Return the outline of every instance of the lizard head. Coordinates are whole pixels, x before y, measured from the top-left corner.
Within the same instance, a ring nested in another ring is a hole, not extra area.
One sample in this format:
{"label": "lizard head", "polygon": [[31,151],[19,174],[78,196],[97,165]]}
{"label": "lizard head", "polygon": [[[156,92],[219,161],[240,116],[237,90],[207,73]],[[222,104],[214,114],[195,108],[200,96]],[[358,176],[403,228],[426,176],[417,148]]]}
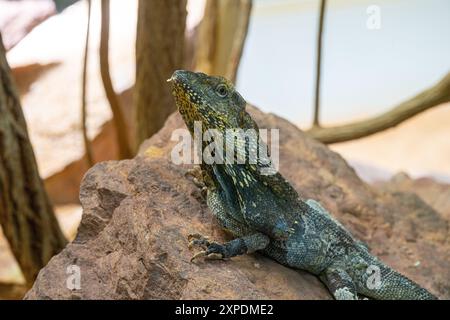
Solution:
{"label": "lizard head", "polygon": [[177,107],[185,122],[188,128],[192,131],[195,121],[201,121],[204,129],[217,129],[222,130],[241,127],[246,115],[245,108],[246,102],[236,90],[231,82],[223,77],[209,76],[203,73],[198,73],[182,70],[176,70],[168,81],[172,83],[172,93],[175,99]]}

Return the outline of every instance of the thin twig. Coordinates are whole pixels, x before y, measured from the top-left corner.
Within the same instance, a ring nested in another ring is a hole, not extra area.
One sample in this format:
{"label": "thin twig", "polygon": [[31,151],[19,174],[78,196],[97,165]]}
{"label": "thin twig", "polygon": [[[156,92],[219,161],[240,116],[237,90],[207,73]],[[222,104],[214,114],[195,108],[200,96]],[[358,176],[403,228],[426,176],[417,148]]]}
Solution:
{"label": "thin twig", "polygon": [[82,80],[82,87],[81,108],[81,112],[82,130],[85,149],[86,159],[89,167],[93,166],[94,162],[91,143],[88,137],[87,130],[87,105],[86,101],[87,91],[87,71],[89,48],[90,22],[91,20],[91,0],[87,0],[88,8],[87,16],[88,14],[86,33],[85,44],[84,59],[83,63]]}
{"label": "thin twig", "polygon": [[113,87],[111,78],[108,58],[109,54],[109,32],[110,10],[110,0],[101,0],[101,29],[100,52],[100,67],[101,75],[106,95],[110,105],[113,115],[113,121],[115,125],[118,145],[119,149],[119,158],[122,159],[131,158],[132,154],[129,142],[127,127],[118,98]]}
{"label": "thin twig", "polygon": [[326,3],[326,0],[321,0],[320,9],[320,13],[318,29],[317,46],[317,50],[316,73],[315,96],[314,112],[313,127],[320,127],[319,117],[320,107],[320,86],[321,70],[322,48],[322,40],[324,20]]}

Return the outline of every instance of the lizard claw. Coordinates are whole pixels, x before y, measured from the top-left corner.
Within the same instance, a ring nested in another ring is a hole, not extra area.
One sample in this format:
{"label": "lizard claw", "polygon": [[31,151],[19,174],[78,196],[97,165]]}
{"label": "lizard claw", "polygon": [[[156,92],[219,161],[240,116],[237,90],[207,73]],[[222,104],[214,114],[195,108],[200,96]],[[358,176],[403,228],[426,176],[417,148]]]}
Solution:
{"label": "lizard claw", "polygon": [[206,250],[209,245],[210,245],[209,238],[205,236],[201,236],[203,235],[196,233],[194,234],[189,234],[188,237],[189,245],[188,243],[188,248],[191,249],[196,246]]}
{"label": "lizard claw", "polygon": [[224,259],[227,255],[226,249],[224,245],[214,242],[213,242],[209,244],[206,251],[206,257],[204,258],[212,260]]}
{"label": "lizard claw", "polygon": [[211,243],[209,247],[205,250],[199,252],[192,256],[191,260],[189,261],[193,262],[196,259],[200,257],[204,257],[206,261],[207,260],[224,260],[225,258],[225,252],[223,246],[217,243]]}
{"label": "lizard claw", "polygon": [[197,253],[191,258],[191,262],[200,257],[204,257],[208,260],[223,260],[226,256],[226,251],[225,247],[221,244],[214,242],[210,242],[207,237],[205,237],[197,233],[198,234],[192,234],[188,235],[189,246],[188,244],[189,249],[191,249],[194,247],[199,247],[203,249],[203,250]]}
{"label": "lizard claw", "polygon": [[195,186],[200,189],[200,193],[196,195],[196,197],[201,202],[206,200],[208,190],[205,182],[203,178],[203,173],[200,167],[199,166],[195,166],[195,167],[186,171],[185,174],[186,177],[191,177],[191,179],[190,179]]}
{"label": "lizard claw", "polygon": [[206,186],[203,180],[203,176],[201,168],[199,166],[195,166],[195,167],[186,171],[185,176],[189,176],[192,177],[192,181],[198,188],[202,189],[206,187]]}
{"label": "lizard claw", "polygon": [[223,260],[224,258],[222,254],[220,253],[211,253],[207,250],[203,250],[205,251],[201,251],[192,256],[191,260],[189,261],[193,262],[196,259],[202,257],[204,257],[205,260]]}
{"label": "lizard claw", "polygon": [[206,251],[201,251],[192,256],[191,260],[189,261],[193,262],[196,259],[200,257],[206,256]]}

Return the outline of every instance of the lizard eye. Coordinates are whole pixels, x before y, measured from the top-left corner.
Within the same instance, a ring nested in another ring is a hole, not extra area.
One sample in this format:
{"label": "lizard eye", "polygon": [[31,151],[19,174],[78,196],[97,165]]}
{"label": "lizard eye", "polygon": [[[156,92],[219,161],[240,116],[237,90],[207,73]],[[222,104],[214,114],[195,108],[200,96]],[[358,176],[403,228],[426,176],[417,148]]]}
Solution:
{"label": "lizard eye", "polygon": [[228,91],[227,87],[223,84],[219,84],[216,88],[216,92],[219,96],[223,98],[227,96],[228,95]]}

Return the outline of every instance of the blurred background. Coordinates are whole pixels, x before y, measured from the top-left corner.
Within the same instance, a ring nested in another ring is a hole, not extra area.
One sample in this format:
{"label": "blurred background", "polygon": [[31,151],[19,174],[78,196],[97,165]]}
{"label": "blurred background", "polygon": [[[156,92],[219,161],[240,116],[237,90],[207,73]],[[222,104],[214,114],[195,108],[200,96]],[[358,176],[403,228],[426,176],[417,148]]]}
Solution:
{"label": "blurred background", "polygon": [[[316,123],[317,129],[357,122],[387,112],[437,84],[450,71],[450,2],[446,0],[330,0],[321,8],[322,0],[233,0],[143,1],[131,0],[91,1],[89,45],[86,56],[86,28],[88,24],[88,1],[36,0],[0,0],[0,29],[8,63],[17,89],[39,171],[65,237],[72,240],[82,215],[78,199],[79,184],[84,173],[94,162],[131,157],[138,144],[159,129],[168,115],[174,110],[164,88],[172,69],[181,67],[227,76],[235,81],[238,90],[248,102],[267,112],[286,118],[304,130],[309,130],[313,124],[317,79],[318,45],[321,49],[320,70],[320,124]],[[330,147],[341,154],[367,183],[390,180],[401,171],[413,178],[430,177],[441,184],[450,183],[450,106],[448,89],[436,103],[395,126],[358,139],[350,138],[338,143],[330,143]],[[6,239],[0,235],[0,284],[0,298],[20,294],[27,281]],[[109,66],[101,65],[101,45],[105,50],[105,25],[109,27],[109,42],[106,46],[106,56]],[[139,124],[137,119],[145,119],[150,109],[155,122]],[[120,142],[120,117],[128,129]],[[87,82],[83,92],[83,73]]]}

